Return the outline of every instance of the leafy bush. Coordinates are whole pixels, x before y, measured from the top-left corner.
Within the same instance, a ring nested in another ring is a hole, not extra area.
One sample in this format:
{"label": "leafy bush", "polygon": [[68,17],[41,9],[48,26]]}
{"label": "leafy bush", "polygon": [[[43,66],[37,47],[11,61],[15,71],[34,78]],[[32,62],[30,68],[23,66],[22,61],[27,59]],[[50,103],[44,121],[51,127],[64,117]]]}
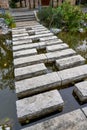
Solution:
{"label": "leafy bush", "polygon": [[76,6],[74,6],[66,2],[65,1],[62,5],[55,9],[55,8],[50,7],[41,9],[42,10],[38,12],[38,16],[42,23],[43,22],[44,22],[46,26],[51,27],[51,26],[54,27],[62,28],[66,30],[73,31],[77,31],[79,27],[80,28],[82,26],[81,23],[84,18],[84,16],[80,8]]}
{"label": "leafy bush", "polygon": [[16,26],[14,20],[12,16],[9,15],[11,14],[6,14],[4,15],[0,14],[0,18],[4,18],[6,23],[9,27],[15,27]]}

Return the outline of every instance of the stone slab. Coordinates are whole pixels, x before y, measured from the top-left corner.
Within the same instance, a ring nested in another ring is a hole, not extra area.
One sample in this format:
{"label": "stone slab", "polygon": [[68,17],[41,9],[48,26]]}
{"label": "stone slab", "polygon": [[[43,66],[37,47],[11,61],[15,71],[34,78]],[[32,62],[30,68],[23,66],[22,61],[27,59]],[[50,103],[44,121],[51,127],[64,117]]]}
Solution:
{"label": "stone slab", "polygon": [[35,33],[36,35],[41,34],[46,34],[51,32],[49,30],[43,31],[44,30],[40,31],[36,31]]}
{"label": "stone slab", "polygon": [[64,58],[57,60],[56,61],[56,65],[59,70],[60,70],[73,67],[79,65],[81,65],[85,63],[85,60],[82,56],[78,55],[74,55],[76,56],[72,56]]}
{"label": "stone slab", "polygon": [[83,108],[82,109],[82,110],[86,116],[87,118],[87,106]]}
{"label": "stone slab", "polygon": [[56,38],[57,39],[51,39],[50,41],[50,39],[47,41],[45,41],[46,45],[48,46],[56,44],[60,44],[64,42],[60,39]]}
{"label": "stone slab", "polygon": [[78,110],[75,110],[71,112],[64,114],[60,116],[55,117],[51,119],[49,119],[45,121],[43,121],[41,122],[26,128],[22,129],[23,130],[86,130],[87,128],[87,120],[83,113],[80,109],[76,109]]}
{"label": "stone slab", "polygon": [[58,74],[60,77],[62,81],[62,85],[63,85],[76,82],[77,81],[79,81],[85,78],[87,78],[87,65],[82,65],[80,66],[71,68],[59,71]]}
{"label": "stone slab", "polygon": [[47,69],[43,63],[39,64],[37,64],[33,65],[20,68],[16,68],[14,71],[16,81],[17,80],[21,80],[25,78],[28,78],[33,77],[38,75],[43,74],[47,72]]}
{"label": "stone slab", "polygon": [[53,40],[57,39],[57,36],[51,36],[49,37],[39,38],[41,42],[44,41]]}
{"label": "stone slab", "polygon": [[27,33],[22,33],[20,34],[13,34],[12,36],[13,38],[16,37],[28,36],[30,35]]}
{"label": "stone slab", "polygon": [[81,102],[85,102],[86,101],[87,103],[87,81],[82,81],[84,82],[80,82],[76,84],[75,85],[74,91],[77,96]]}
{"label": "stone slab", "polygon": [[64,49],[66,50],[62,50],[53,52],[46,53],[46,54],[48,61],[48,62],[55,61],[57,59],[69,56],[75,55],[77,53],[72,49]]}
{"label": "stone slab", "polygon": [[32,43],[32,40],[30,39],[25,40],[24,38],[24,40],[14,41],[13,42],[14,47],[15,46],[25,44]]}
{"label": "stone slab", "polygon": [[57,87],[61,86],[61,80],[57,73],[58,72],[52,72],[54,73],[50,73],[39,76],[33,78],[27,79],[20,81],[15,82],[15,87],[17,95],[20,99],[20,97],[26,97],[24,96],[31,95],[37,93],[43,92],[44,91],[53,89]]}
{"label": "stone slab", "polygon": [[25,40],[29,39],[29,36],[25,36],[19,37],[21,36],[17,37],[14,37],[12,40],[14,41]]}
{"label": "stone slab", "polygon": [[69,46],[67,44],[63,43],[64,44],[61,44],[57,45],[59,44],[55,45],[47,46],[46,48],[47,52],[51,52],[61,50],[69,48]]}
{"label": "stone slab", "polygon": [[64,102],[60,94],[57,90],[52,90],[54,91],[51,91],[39,94],[31,97],[16,101],[17,109],[17,114],[19,121],[24,123],[25,122],[27,121],[25,120],[29,120],[37,118],[48,114],[59,110],[59,111],[63,109],[64,103]]}
{"label": "stone slab", "polygon": [[46,58],[45,54],[38,54],[40,55],[28,56],[20,58],[18,58],[14,59],[14,66],[17,67],[22,67],[28,65],[30,65],[38,63],[47,62],[47,56]]}
{"label": "stone slab", "polygon": [[13,58],[17,58],[21,57],[34,55],[37,54],[37,50],[35,49],[25,49],[27,50],[22,50],[14,52],[13,53]]}
{"label": "stone slab", "polygon": [[25,44],[14,46],[13,47],[13,51],[24,50],[26,49],[39,48],[39,43],[32,43],[34,44],[31,43],[29,44]]}

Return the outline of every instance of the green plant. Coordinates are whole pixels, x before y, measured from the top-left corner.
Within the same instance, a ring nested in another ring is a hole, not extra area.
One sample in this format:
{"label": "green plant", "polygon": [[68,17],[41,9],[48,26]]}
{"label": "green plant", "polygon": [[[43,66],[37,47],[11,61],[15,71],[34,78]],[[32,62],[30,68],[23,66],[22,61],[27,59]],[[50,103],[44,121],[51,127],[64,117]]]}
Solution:
{"label": "green plant", "polygon": [[10,14],[6,14],[4,15],[0,14],[0,18],[4,18],[6,23],[10,28],[11,26],[11,28],[16,26],[13,18]]}

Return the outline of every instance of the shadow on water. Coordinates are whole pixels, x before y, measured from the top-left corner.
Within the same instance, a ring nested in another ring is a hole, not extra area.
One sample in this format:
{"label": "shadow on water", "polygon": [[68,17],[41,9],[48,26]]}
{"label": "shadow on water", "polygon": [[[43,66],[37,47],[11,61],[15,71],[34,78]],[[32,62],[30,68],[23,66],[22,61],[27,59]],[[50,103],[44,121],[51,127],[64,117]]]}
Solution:
{"label": "shadow on water", "polygon": [[4,124],[10,125],[12,128],[12,130],[19,130],[20,126],[18,123],[16,112],[16,101],[17,99],[14,88],[14,81],[13,66],[12,48],[11,38],[11,34],[7,34],[9,35],[0,35],[0,123],[1,125]]}

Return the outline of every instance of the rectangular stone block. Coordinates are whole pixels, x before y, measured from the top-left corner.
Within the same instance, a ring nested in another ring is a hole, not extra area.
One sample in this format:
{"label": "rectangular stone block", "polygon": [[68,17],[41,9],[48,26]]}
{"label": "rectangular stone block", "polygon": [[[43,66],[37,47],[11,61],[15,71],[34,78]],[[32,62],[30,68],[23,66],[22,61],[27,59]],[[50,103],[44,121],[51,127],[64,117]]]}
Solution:
{"label": "rectangular stone block", "polygon": [[35,33],[36,35],[41,34],[46,34],[51,32],[49,30],[45,31],[41,30],[43,31],[36,31]]}
{"label": "rectangular stone block", "polygon": [[82,110],[86,116],[87,118],[87,106],[83,108],[82,109]]}
{"label": "rectangular stone block", "polygon": [[30,35],[27,33],[22,33],[20,34],[13,34],[12,36],[13,38],[16,37],[28,36]]}
{"label": "rectangular stone block", "polygon": [[28,95],[33,95],[31,94],[39,93],[44,91],[53,89],[57,87],[61,86],[61,80],[57,73],[58,72],[52,72],[54,73],[50,73],[39,76],[33,78],[27,79],[20,81],[15,82],[15,87],[17,95],[19,98],[24,97]]}
{"label": "rectangular stone block", "polygon": [[71,68],[59,71],[58,74],[60,77],[62,81],[62,85],[63,85],[75,82],[81,80],[85,78],[87,78],[87,65],[82,65],[80,66]]}
{"label": "rectangular stone block", "polygon": [[47,46],[53,45],[58,44],[56,45],[63,43],[63,41],[57,38],[55,39],[53,39],[46,41],[45,42]]}
{"label": "rectangular stone block", "polygon": [[20,80],[26,78],[28,78],[39,75],[39,74],[43,74],[47,72],[47,69],[43,63],[39,64],[37,64],[33,65],[20,68],[16,68],[14,71],[15,77],[16,80]]}
{"label": "rectangular stone block", "polygon": [[22,28],[23,29],[16,30],[12,29],[12,34],[20,34],[28,32],[26,30]]}
{"label": "rectangular stone block", "polygon": [[52,36],[48,37],[40,38],[41,43],[43,41],[47,41],[45,40],[49,41],[47,40],[53,40],[57,39],[57,36]]}
{"label": "rectangular stone block", "polygon": [[13,51],[26,50],[26,49],[39,48],[39,43],[32,43],[34,44],[30,43],[29,44],[25,44],[14,46],[13,47]]}
{"label": "rectangular stone block", "polygon": [[25,50],[22,50],[14,52],[13,53],[13,58],[17,58],[21,57],[28,56],[32,55],[37,54],[37,50],[35,49],[29,49]]}
{"label": "rectangular stone block", "polygon": [[28,56],[20,58],[18,58],[14,59],[14,66],[17,67],[21,67],[34,64],[38,63],[47,62],[47,56],[46,58],[45,54],[38,54],[40,55]]}
{"label": "rectangular stone block", "polygon": [[30,39],[38,38],[45,37],[53,36],[53,34],[51,33],[47,33],[45,34],[41,34],[29,36]]}
{"label": "rectangular stone block", "polygon": [[74,91],[77,96],[81,102],[85,102],[86,101],[87,103],[87,81],[82,81],[84,82],[80,82],[76,84],[75,85]]}
{"label": "rectangular stone block", "polygon": [[51,52],[61,50],[69,48],[69,46],[67,44],[63,43],[64,44],[61,44],[57,45],[59,44],[55,45],[47,46],[46,48],[47,52]]}
{"label": "rectangular stone block", "polygon": [[64,58],[57,60],[56,61],[56,65],[59,70],[60,70],[73,67],[79,65],[81,65],[85,63],[85,60],[82,56],[78,55],[74,55],[76,56],[72,56]]}
{"label": "rectangular stone block", "polygon": [[23,44],[32,43],[32,40],[30,39],[26,39],[28,40],[25,40],[13,41],[13,46],[22,45]]}
{"label": "rectangular stone block", "polygon": [[15,37],[14,36],[13,41],[23,40],[25,40],[29,39],[29,36],[24,36],[20,37],[21,36],[17,37]]}
{"label": "rectangular stone block", "polygon": [[57,59],[69,56],[75,55],[77,53],[72,49],[64,49],[66,50],[62,50],[53,52],[46,53],[46,55],[49,63],[50,60],[51,61],[55,61]]}
{"label": "rectangular stone block", "polygon": [[49,119],[45,121],[43,121],[41,122],[26,128],[22,129],[23,130],[86,130],[87,128],[87,122],[86,124],[87,120],[85,116],[81,110],[80,109],[76,109],[78,110],[75,110],[71,112],[64,114],[60,116],[57,116],[51,119]]}
{"label": "rectangular stone block", "polygon": [[60,97],[60,93],[56,90],[52,90],[54,91],[51,91],[43,93],[27,98],[25,98],[21,100],[16,101],[17,109],[17,113],[19,121],[22,123],[26,122],[26,120],[29,120],[37,118],[53,112],[56,111],[58,111],[59,109],[59,111],[63,109],[64,102],[61,96]]}

